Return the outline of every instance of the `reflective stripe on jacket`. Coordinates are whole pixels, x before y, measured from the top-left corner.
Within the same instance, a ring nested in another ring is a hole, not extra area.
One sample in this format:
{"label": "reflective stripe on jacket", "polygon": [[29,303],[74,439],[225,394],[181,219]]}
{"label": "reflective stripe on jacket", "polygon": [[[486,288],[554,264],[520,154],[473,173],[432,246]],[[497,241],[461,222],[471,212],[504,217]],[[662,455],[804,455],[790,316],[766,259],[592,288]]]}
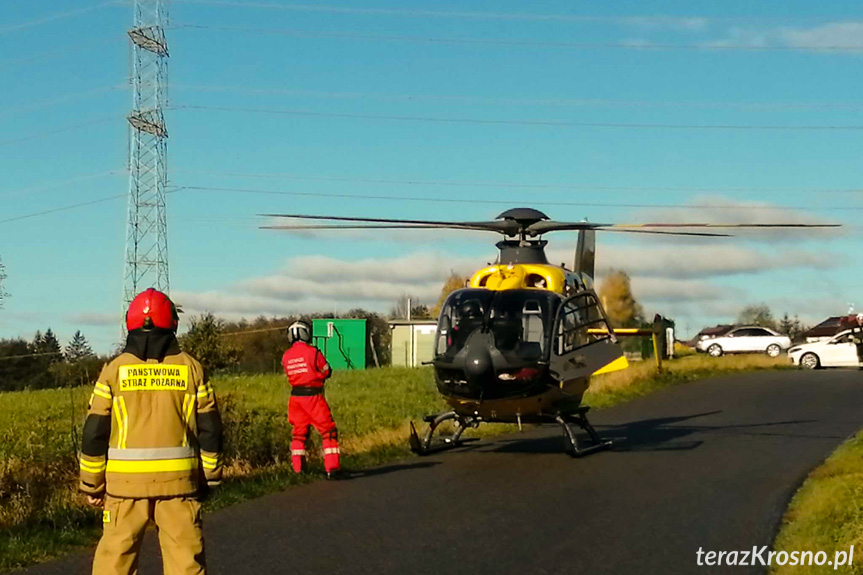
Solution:
{"label": "reflective stripe on jacket", "polygon": [[80,462],[80,490],[92,494],[106,493],[119,498],[171,497],[193,495],[199,490],[202,479],[212,482],[220,480],[221,423],[213,389],[207,381],[201,364],[186,353],[165,356],[161,362],[153,359],[144,361],[129,353],[123,353],[105,366],[94,388],[84,429]]}

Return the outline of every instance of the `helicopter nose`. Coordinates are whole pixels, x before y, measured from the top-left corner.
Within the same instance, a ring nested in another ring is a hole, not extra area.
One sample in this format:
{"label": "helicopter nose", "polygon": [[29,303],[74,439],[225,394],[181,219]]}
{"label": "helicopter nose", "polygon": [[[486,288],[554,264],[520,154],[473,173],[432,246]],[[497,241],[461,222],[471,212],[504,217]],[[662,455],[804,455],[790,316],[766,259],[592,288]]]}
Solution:
{"label": "helicopter nose", "polygon": [[491,356],[486,346],[472,346],[468,349],[465,361],[465,372],[469,379],[480,380],[493,373],[493,365]]}

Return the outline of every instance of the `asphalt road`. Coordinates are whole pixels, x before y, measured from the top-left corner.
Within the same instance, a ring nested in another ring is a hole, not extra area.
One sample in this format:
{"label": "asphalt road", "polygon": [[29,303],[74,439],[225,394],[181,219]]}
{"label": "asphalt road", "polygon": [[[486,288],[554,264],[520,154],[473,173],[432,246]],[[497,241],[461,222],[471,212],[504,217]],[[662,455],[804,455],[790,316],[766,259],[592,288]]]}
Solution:
{"label": "asphalt road", "polygon": [[[809,372],[760,372],[680,386],[592,415],[599,433],[616,441],[616,449],[575,460],[560,453],[563,441],[557,428],[549,427],[470,444],[459,450],[374,469],[345,482],[320,482],[267,496],[208,516],[205,520],[209,574],[472,574],[592,574],[764,573],[765,567],[697,567],[696,551],[751,550],[753,546],[770,545],[788,501],[808,472],[848,436],[863,426],[863,371]],[[31,569],[27,573],[44,575],[89,573],[91,551]],[[145,575],[161,572],[153,537],[147,542],[140,572]]]}

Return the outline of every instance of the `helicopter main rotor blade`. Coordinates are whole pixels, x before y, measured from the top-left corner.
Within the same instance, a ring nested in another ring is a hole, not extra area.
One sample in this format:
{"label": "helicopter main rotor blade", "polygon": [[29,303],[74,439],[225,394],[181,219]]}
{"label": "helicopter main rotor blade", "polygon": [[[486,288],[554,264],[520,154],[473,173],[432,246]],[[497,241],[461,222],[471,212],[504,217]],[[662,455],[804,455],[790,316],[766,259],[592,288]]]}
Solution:
{"label": "helicopter main rotor blade", "polygon": [[842,227],[842,224],[822,224],[784,223],[782,224],[776,223],[673,223],[647,223],[643,224],[611,224],[605,226],[615,228],[648,228],[652,227],[661,228],[732,228],[736,229],[757,228],[831,228]]}
{"label": "helicopter main rotor blade", "polygon": [[281,225],[259,226],[259,229],[288,230],[358,230],[367,229],[371,230],[394,229],[452,229],[472,231],[490,231],[486,228],[482,227],[473,227],[465,225],[429,225],[407,224],[309,224],[299,224],[289,225]]}
{"label": "helicopter main rotor blade", "polygon": [[701,223],[656,223],[634,224],[615,224],[584,222],[573,222],[541,221],[528,226],[526,230],[531,236],[557,231],[590,229],[600,231],[616,231],[628,229],[637,230],[642,230],[646,228],[661,228],[665,229],[672,228],[682,229],[689,228],[747,229],[818,228],[832,228],[841,227],[841,224],[807,224],[795,223],[783,224],[761,223],[747,224]]}
{"label": "helicopter main rotor blade", "polygon": [[648,230],[626,229],[617,229],[601,228],[600,231],[606,231],[612,233],[626,233],[649,234],[662,235],[685,236],[708,237],[734,237],[733,235],[724,233],[696,232],[682,232],[670,231]]}
{"label": "helicopter main rotor blade", "polygon": [[324,216],[297,214],[259,214],[259,216],[328,221],[361,222],[383,224],[398,224],[413,225],[419,227],[461,229],[472,229],[492,231],[508,235],[514,235],[518,233],[519,227],[516,222],[507,220],[470,222],[426,220],[375,218],[340,216]]}

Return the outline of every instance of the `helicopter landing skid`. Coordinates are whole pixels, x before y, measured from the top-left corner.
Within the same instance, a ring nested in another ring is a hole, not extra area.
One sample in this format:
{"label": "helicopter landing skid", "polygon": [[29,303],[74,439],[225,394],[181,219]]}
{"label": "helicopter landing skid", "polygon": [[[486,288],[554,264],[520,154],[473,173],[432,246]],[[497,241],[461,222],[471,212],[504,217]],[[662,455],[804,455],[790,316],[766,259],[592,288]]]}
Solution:
{"label": "helicopter landing skid", "polygon": [[[573,414],[558,414],[553,419],[563,428],[566,445],[565,450],[574,457],[581,457],[599,451],[610,448],[614,443],[610,440],[603,440],[596,431],[587,419],[586,414],[589,409],[589,406],[582,406]],[[592,444],[584,447],[579,447],[579,444],[572,429],[571,424],[575,424],[585,431],[590,437]]]}
{"label": "helicopter landing skid", "polygon": [[[410,423],[410,446],[412,451],[420,455],[428,455],[455,448],[467,442],[480,440],[477,438],[461,439],[465,429],[478,427],[484,420],[480,416],[470,417],[461,416],[454,411],[448,411],[440,414],[427,416],[422,419],[430,425],[421,439],[413,422]],[[524,418],[524,422],[538,424],[555,422],[562,427],[566,444],[564,451],[574,457],[580,457],[609,448],[614,444],[611,440],[603,440],[586,417],[589,406],[581,406],[573,413],[540,416],[538,417]],[[434,442],[434,435],[439,426],[448,421],[455,421],[456,428],[449,436],[441,437],[437,443]],[[587,433],[592,443],[581,448],[571,425],[576,425]]]}
{"label": "helicopter landing skid", "polygon": [[[454,448],[466,442],[479,440],[477,438],[461,439],[461,436],[466,429],[472,427],[477,428],[482,419],[460,416],[454,410],[423,418],[430,425],[421,439],[414,424],[410,422],[410,446],[412,451],[420,455],[427,455]],[[447,421],[455,421],[456,427],[452,434],[447,437],[441,437],[441,442],[434,446],[433,441],[434,433],[440,425]]]}

